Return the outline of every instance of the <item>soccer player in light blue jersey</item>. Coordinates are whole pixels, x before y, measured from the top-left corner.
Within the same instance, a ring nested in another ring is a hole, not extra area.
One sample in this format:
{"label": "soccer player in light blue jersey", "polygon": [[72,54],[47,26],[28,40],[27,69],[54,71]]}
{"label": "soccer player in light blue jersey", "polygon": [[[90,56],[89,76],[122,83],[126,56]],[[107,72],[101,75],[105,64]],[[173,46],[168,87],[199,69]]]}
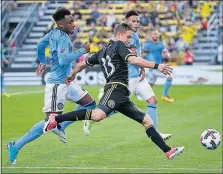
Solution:
{"label": "soccer player in light blue jersey", "polygon": [[[68,34],[73,34],[75,27],[74,20],[69,10],[65,8],[59,8],[53,15],[54,20],[57,24],[57,28],[53,29],[40,40],[37,45],[37,56],[40,63],[39,67],[37,69],[36,74],[41,75],[44,71],[46,63],[50,65],[51,69],[46,83],[45,90],[44,106],[43,111],[46,115],[46,120],[47,120],[50,114],[54,113],[58,114],[62,114],[64,108],[64,104],[66,100],[79,104],[76,110],[85,108],[89,109],[93,109],[97,106],[93,98],[87,92],[74,82],[68,85],[65,82],[66,77],[70,74],[72,67],[72,63],[76,61],[82,55],[90,51],[90,45],[86,43],[83,47],[76,51],[72,51],[72,44]],[[34,125],[25,135],[13,142],[9,142],[7,146],[9,154],[9,159],[11,163],[15,164],[18,153],[23,146],[39,137],[43,134],[43,129],[45,121],[44,119]],[[52,130],[59,138],[62,142],[66,143],[67,141],[64,131],[64,129],[73,122],[69,121],[68,122],[64,122]],[[45,48],[49,45],[52,57],[52,59],[48,60],[45,57]]]}
{"label": "soccer player in light blue jersey", "polygon": [[[1,69],[1,95],[6,97],[10,97],[11,96],[7,93],[6,93],[5,89],[4,80],[4,74],[3,70]],[[8,60],[6,58],[4,54],[4,46],[2,42],[1,45],[1,68],[4,68],[3,67],[4,64],[8,64]]]}
{"label": "soccer player in light blue jersey", "polygon": [[[168,51],[165,47],[163,43],[159,39],[160,35],[158,29],[154,28],[152,31],[152,40],[145,42],[142,49],[146,54],[145,58],[150,61],[153,61],[157,63],[161,63],[163,61],[163,57],[167,58],[168,60],[170,57],[170,55]],[[168,93],[172,85],[173,75],[165,75],[151,69],[148,72],[148,81],[151,86],[153,86],[155,83],[158,77],[166,77],[166,81],[164,85],[164,90],[161,99],[165,101],[170,103],[174,102],[174,99],[169,97]]]}
{"label": "soccer player in light blue jersey", "polygon": [[[145,70],[141,69],[137,66],[129,63],[128,65],[129,77],[129,87],[131,94],[135,93],[136,95],[140,96],[143,100],[147,102],[147,110],[146,108],[147,113],[151,118],[153,121],[155,128],[158,129],[157,107],[157,100],[151,87],[145,78]],[[136,33],[140,25],[140,21],[139,14],[135,10],[131,10],[126,13],[125,17],[126,21],[131,27],[133,31],[132,36],[132,40],[128,45],[132,50],[134,53],[134,47],[138,57],[141,57],[141,43],[137,33]],[[171,134],[167,134],[161,133],[159,132],[163,139],[165,140],[169,139],[172,135]],[[86,125],[86,130],[89,129]],[[86,121],[84,122],[88,122],[90,121]]]}

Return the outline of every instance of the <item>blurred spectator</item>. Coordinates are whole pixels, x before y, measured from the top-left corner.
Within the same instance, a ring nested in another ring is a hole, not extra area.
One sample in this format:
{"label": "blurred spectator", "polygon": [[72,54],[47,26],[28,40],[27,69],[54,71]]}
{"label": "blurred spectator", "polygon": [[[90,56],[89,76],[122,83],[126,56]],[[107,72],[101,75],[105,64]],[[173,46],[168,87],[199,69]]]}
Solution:
{"label": "blurred spectator", "polygon": [[143,12],[142,16],[141,14],[140,17],[140,24],[143,26],[147,26],[148,25],[150,21],[148,12]]}
{"label": "blurred spectator", "polygon": [[109,7],[108,6],[108,2],[105,0],[101,0],[99,4],[99,9],[107,9],[107,11]]}
{"label": "blurred spectator", "polygon": [[158,13],[155,6],[153,6],[153,10],[154,9],[151,13],[151,16],[150,16],[152,24],[154,25],[152,26],[156,26],[156,22],[158,22],[156,20],[158,16]]}
{"label": "blurred spectator", "polygon": [[79,9],[74,9],[74,13],[73,14],[74,20],[78,19],[82,19],[82,14],[77,10]]}
{"label": "blurred spectator", "polygon": [[99,20],[99,26],[106,26],[107,24],[107,16],[108,15],[105,14],[101,15],[101,16]]}
{"label": "blurred spectator", "polygon": [[208,29],[208,22],[207,18],[203,18],[201,23],[202,27],[202,30],[205,31]]}
{"label": "blurred spectator", "polygon": [[107,17],[106,27],[107,26],[111,27],[114,22],[116,21],[116,17],[112,11],[108,11],[110,12],[106,13]]}
{"label": "blurred spectator", "polygon": [[201,1],[202,3],[202,5],[200,7],[200,16],[203,18],[208,18],[211,14],[212,9],[210,3],[209,2],[205,2]]}
{"label": "blurred spectator", "polygon": [[96,20],[101,16],[100,12],[98,10],[98,5],[95,3],[94,2],[91,6],[92,11],[91,12],[90,14],[93,19]]}
{"label": "blurred spectator", "polygon": [[186,48],[184,56],[184,61],[185,65],[192,65],[194,61],[194,57],[193,52],[191,47],[187,47],[189,48]]}

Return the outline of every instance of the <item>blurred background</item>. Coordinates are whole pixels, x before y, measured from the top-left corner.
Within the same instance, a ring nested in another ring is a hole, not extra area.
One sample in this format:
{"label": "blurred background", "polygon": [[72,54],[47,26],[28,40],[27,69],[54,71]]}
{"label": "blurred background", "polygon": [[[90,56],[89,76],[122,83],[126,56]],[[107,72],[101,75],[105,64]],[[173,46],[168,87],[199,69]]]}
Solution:
{"label": "blurred background", "polygon": [[[44,0],[38,1],[15,1],[2,1],[1,21],[2,23],[2,46],[4,46],[4,54],[8,61],[8,65],[2,65],[5,72],[5,81],[6,85],[36,85],[44,83],[44,78],[36,77],[34,73],[35,69],[38,65],[36,54],[36,45],[39,39],[56,26],[51,16],[54,11],[59,7],[66,7],[70,9],[75,19],[76,31],[71,37],[74,49],[78,49],[86,42],[91,42],[91,54],[97,51],[107,43],[115,26],[124,21],[125,12],[131,9],[135,9],[139,12],[141,26],[138,32],[141,40],[142,44],[150,39],[151,32],[150,31],[152,27],[158,27],[161,34],[161,38],[171,55],[170,64],[177,66],[189,65],[210,67],[210,65],[222,65],[222,9],[223,3],[220,1],[197,1],[193,0],[185,1],[147,1],[149,0],[139,1],[135,0],[129,1],[122,0],[116,1],[95,1],[91,0],[71,1],[50,1]],[[51,57],[48,47],[45,51],[46,57]],[[87,55],[80,57],[80,61],[85,59]]]}

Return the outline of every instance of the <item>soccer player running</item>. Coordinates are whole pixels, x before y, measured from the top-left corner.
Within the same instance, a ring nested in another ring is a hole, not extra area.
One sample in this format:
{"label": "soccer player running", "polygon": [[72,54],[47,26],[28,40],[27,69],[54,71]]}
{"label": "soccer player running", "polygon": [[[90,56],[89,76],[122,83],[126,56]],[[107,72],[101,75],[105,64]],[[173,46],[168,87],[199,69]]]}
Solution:
{"label": "soccer player running", "polygon": [[[162,59],[163,57],[167,59],[171,58],[170,57],[170,55],[168,51],[165,47],[161,40],[159,40],[160,35],[158,29],[154,28],[151,35],[153,39],[146,42],[145,42],[142,48],[146,55],[145,58],[150,61],[153,61],[157,63],[161,63],[163,59]],[[153,69],[150,69],[148,72],[148,81],[151,86],[153,86],[155,83],[158,77],[166,77],[166,81],[164,85],[164,90],[161,98],[163,101],[171,103],[174,102],[174,99],[170,97],[169,97],[168,93],[172,85],[173,75],[164,75],[158,71]]]}
{"label": "soccer player running", "polygon": [[129,96],[130,92],[128,88],[128,63],[133,64],[142,68],[153,68],[158,70],[165,74],[170,74],[173,70],[168,66],[170,65],[153,63],[138,57],[129,50],[127,46],[132,37],[132,31],[131,27],[127,24],[124,23],[119,25],[115,28],[114,33],[115,41],[110,40],[110,42],[102,49],[83,62],[78,63],[76,67],[72,72],[67,79],[68,83],[73,80],[76,74],[88,66],[92,66],[98,64],[101,66],[104,75],[106,79],[106,83],[104,89],[104,94],[99,103],[98,107],[94,110],[88,109],[84,109],[63,114],[58,116],[57,114],[52,114],[49,116],[49,120],[45,123],[44,130],[45,133],[50,130],[51,130],[60,123],[64,121],[68,121],[91,120],[98,121],[102,120],[107,117],[110,113],[116,110],[117,111],[141,124],[145,127],[147,136],[163,151],[168,159],[172,159],[183,151],[185,147],[169,147],[164,141],[160,135],[154,127],[153,122],[149,116],[149,115],[140,111],[132,101],[131,103]]}
{"label": "soccer player running", "polygon": [[4,73],[2,69],[4,65],[4,64],[8,64],[8,60],[6,58],[4,54],[4,46],[2,42],[1,45],[1,95],[6,97],[10,97],[10,96],[5,90],[4,77]]}
{"label": "soccer player running", "polygon": [[[129,63],[128,65],[129,73],[128,75],[129,79],[129,86],[130,92],[131,94],[135,93],[136,95],[141,97],[146,103],[147,101],[147,109],[146,111],[148,115],[150,115],[151,118],[156,129],[158,130],[157,106],[157,100],[152,88],[144,77],[145,77],[145,71],[142,67],[141,69],[137,66],[133,64]],[[131,10],[126,13],[125,17],[126,21],[131,27],[133,31],[132,34],[132,39],[128,46],[131,47],[133,51],[134,49],[135,47],[136,49],[136,55],[141,58],[141,45],[140,40],[137,33],[136,33],[140,25],[140,20],[138,12],[134,10]],[[85,120],[87,121],[84,121],[84,130],[85,134],[89,132],[90,126],[90,121]],[[165,140],[169,139],[172,135],[173,134],[166,134],[159,132],[163,139]]]}
{"label": "soccer player running", "polygon": [[[76,61],[80,56],[90,51],[90,45],[86,43],[83,47],[76,51],[72,51],[72,44],[68,34],[73,34],[75,27],[74,20],[69,10],[65,8],[60,8],[52,15],[57,25],[57,29],[53,29],[40,40],[37,45],[37,54],[38,58],[41,63],[38,68],[36,72],[37,75],[41,75],[44,71],[45,65],[49,63],[51,67],[48,78],[46,83],[45,90],[44,106],[43,111],[46,114],[46,121],[51,113],[62,114],[64,107],[65,99],[75,103],[79,104],[76,110],[84,108],[93,109],[96,107],[96,103],[89,94],[78,85],[74,82],[69,85],[65,84],[66,77],[70,74],[72,67],[72,62]],[[9,142],[7,146],[9,154],[9,159],[11,163],[15,164],[17,156],[21,148],[28,143],[40,137],[43,133],[43,129],[45,121],[44,119],[34,125],[25,135],[13,142]],[[59,138],[62,142],[66,143],[67,141],[64,130],[72,121],[67,121],[69,122],[64,122],[57,126],[53,131]],[[45,49],[48,44],[52,55],[52,60],[48,61],[45,57]]]}

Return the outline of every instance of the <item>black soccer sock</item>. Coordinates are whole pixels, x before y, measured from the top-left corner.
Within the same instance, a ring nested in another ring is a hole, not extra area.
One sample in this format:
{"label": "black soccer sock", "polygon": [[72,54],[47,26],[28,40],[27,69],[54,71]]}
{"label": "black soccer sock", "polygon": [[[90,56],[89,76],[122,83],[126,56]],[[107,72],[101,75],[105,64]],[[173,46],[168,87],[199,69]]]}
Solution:
{"label": "black soccer sock", "polygon": [[169,151],[171,148],[167,145],[166,144],[160,135],[154,127],[153,125],[151,126],[146,129],[146,133],[149,138],[151,138],[151,139],[164,153]]}
{"label": "black soccer sock", "polygon": [[86,120],[91,120],[91,116],[92,110],[88,109],[82,109],[80,110],[73,111],[60,115],[56,116],[55,119],[58,122],[56,123],[60,123],[66,121],[71,121]]}

